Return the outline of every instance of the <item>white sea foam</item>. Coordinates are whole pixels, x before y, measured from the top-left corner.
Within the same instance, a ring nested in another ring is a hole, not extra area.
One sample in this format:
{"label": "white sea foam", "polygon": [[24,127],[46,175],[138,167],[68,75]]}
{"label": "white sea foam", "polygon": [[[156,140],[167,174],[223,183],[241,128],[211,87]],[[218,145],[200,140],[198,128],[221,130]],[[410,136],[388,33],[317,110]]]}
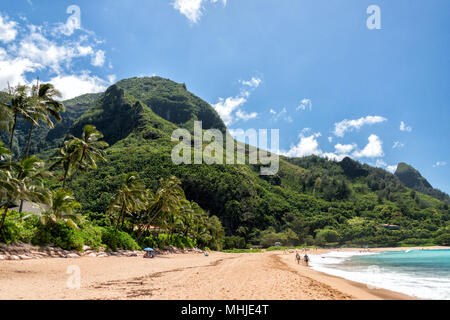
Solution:
{"label": "white sea foam", "polygon": [[350,280],[366,284],[370,288],[382,288],[425,299],[450,299],[450,278],[446,277],[437,277],[436,274],[431,274],[423,272],[410,272],[401,268],[390,267],[386,267],[382,265],[374,265],[350,263],[350,259],[358,255],[371,255],[379,253],[344,251],[334,251],[321,255],[310,255],[310,265],[315,270],[344,278]]}

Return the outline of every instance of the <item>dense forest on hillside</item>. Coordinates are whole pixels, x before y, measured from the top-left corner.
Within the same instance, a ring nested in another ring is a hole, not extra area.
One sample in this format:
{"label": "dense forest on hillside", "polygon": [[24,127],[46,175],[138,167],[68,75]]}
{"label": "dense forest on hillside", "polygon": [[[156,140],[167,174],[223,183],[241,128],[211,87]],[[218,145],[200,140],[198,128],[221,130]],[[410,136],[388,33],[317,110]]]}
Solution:
{"label": "dense forest on hillside", "polygon": [[447,194],[437,189],[433,188],[429,182],[415,169],[411,166],[403,162],[398,164],[395,174],[404,185],[414,190],[431,196],[446,202],[448,204],[450,204],[450,196]]}
{"label": "dense forest on hillside", "polygon": [[[116,226],[117,217],[111,214],[111,202],[131,172],[142,181],[142,186],[155,196],[165,182],[176,176],[182,189],[183,199],[198,206],[212,220],[206,224],[210,236],[214,233],[215,243],[210,238],[194,237],[198,243],[215,248],[244,248],[255,245],[270,246],[277,242],[287,245],[309,245],[382,246],[450,244],[450,213],[448,205],[438,193],[413,190],[398,177],[382,169],[371,167],[348,158],[337,162],[314,156],[299,158],[280,157],[280,170],[275,176],[260,176],[259,165],[173,165],[170,155],[175,143],[171,141],[172,131],[179,127],[191,130],[195,120],[203,121],[203,129],[216,128],[224,132],[226,127],[214,109],[208,104],[186,90],[186,86],[163,78],[153,77],[121,80],[101,94],[86,95],[64,102],[67,111],[61,114],[63,119],[53,130],[43,125],[37,128],[33,136],[31,154],[35,154],[48,163],[52,163],[51,159],[61,154],[60,148],[73,137],[81,137],[86,127],[92,125],[102,134],[102,139],[110,145],[104,149],[104,161],[99,161],[90,171],[83,167],[73,172],[65,172],[64,166],[55,169],[57,173],[42,180],[48,190],[60,190],[66,182],[80,206],[76,211],[88,222],[89,228],[103,228],[103,237],[109,240],[107,231]],[[147,233],[146,244],[135,229],[144,209],[137,208],[128,212],[120,227],[121,231],[129,235],[141,245],[158,245],[160,234]],[[22,121],[17,130],[14,151],[16,157],[23,153],[28,130],[26,122]],[[168,225],[165,219],[151,221],[164,235],[177,230],[177,234],[184,235],[182,223]],[[6,144],[10,139],[6,131],[0,138]],[[382,225],[396,226],[395,231]]]}

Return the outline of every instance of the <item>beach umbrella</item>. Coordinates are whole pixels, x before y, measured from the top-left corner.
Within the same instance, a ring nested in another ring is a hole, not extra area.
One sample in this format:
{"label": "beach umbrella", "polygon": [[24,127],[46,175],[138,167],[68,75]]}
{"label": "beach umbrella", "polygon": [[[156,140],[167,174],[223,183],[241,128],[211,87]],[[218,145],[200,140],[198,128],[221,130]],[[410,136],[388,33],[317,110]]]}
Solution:
{"label": "beach umbrella", "polygon": [[154,249],[152,248],[146,248],[142,250],[146,251],[154,251]]}

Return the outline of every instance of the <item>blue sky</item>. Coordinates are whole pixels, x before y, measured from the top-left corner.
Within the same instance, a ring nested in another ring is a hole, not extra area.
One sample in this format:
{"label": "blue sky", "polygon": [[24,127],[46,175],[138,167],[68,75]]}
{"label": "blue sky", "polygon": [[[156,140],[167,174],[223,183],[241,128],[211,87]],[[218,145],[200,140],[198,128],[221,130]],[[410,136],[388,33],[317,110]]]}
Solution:
{"label": "blue sky", "polygon": [[[157,75],[185,83],[188,89],[214,106],[231,129],[266,128],[280,128],[280,150],[285,154],[296,156],[314,154],[339,159],[345,155],[393,171],[398,162],[403,161],[413,165],[436,187],[450,193],[450,150],[448,146],[450,110],[450,1],[400,0],[393,1],[369,0],[130,0],[65,1],[61,0],[2,0],[0,11],[0,87],[4,88],[8,82],[28,82],[38,75],[45,81],[52,81],[68,98],[82,93],[102,91],[117,80],[128,77]],[[366,22],[370,15],[366,11],[371,4],[380,7],[381,29],[368,29]],[[77,10],[67,10],[74,4],[81,10],[78,20]]]}

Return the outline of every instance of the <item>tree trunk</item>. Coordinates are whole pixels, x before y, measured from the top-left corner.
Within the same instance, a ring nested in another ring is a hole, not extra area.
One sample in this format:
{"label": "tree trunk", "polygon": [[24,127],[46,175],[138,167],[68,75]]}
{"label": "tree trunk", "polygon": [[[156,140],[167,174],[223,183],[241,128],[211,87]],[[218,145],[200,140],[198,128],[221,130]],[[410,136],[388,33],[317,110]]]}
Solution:
{"label": "tree trunk", "polygon": [[69,169],[65,170],[63,181],[62,189],[65,189],[66,180],[67,178],[68,170]]}
{"label": "tree trunk", "polygon": [[144,233],[146,227],[144,224],[143,226],[139,228],[137,236],[137,240],[139,240]]}
{"label": "tree trunk", "polygon": [[121,225],[121,229],[123,230],[124,223],[125,219],[125,215],[123,215]]}
{"label": "tree trunk", "polygon": [[17,116],[17,114],[14,115],[13,126],[11,130],[10,143],[10,150],[13,154],[13,139],[16,126]]}
{"label": "tree trunk", "polygon": [[116,230],[117,230],[121,221],[122,216],[124,216],[125,210],[125,206],[123,203],[121,210],[119,214],[119,216],[117,220],[116,226]]}
{"label": "tree trunk", "polygon": [[116,226],[116,230],[118,230],[121,219],[122,211],[119,213],[119,215],[117,219]]}
{"label": "tree trunk", "polygon": [[3,214],[2,218],[0,222],[0,231],[2,230],[6,217],[8,210],[8,204],[9,203],[5,204],[5,210]]}
{"label": "tree trunk", "polygon": [[81,166],[84,159],[86,150],[83,150],[83,152],[79,161],[79,164],[76,169],[69,183],[69,188],[71,188],[72,183],[78,172]]}
{"label": "tree trunk", "polygon": [[24,159],[28,158],[31,142],[32,131],[34,126],[34,124],[32,123],[30,123],[30,129],[29,129],[27,145],[25,154]]}
{"label": "tree trunk", "polygon": [[[31,142],[31,137],[34,124],[32,123],[30,123],[30,127],[28,135],[28,139],[27,144],[26,151],[24,155],[24,159],[28,158]],[[20,201],[19,213],[22,213],[23,209],[23,205],[24,201],[22,198]]]}

